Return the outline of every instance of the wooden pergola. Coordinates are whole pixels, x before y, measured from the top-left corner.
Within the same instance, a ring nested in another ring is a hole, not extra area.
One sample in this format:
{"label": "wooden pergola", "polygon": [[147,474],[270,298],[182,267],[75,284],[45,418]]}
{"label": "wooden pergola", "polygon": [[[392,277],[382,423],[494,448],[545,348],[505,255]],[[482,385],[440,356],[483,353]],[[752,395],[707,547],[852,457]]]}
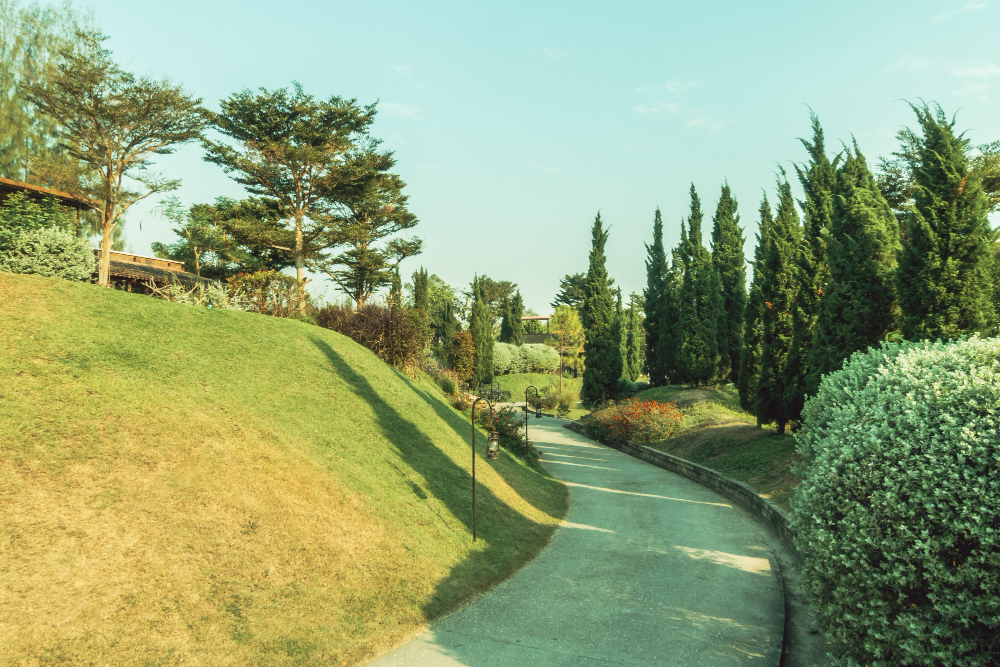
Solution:
{"label": "wooden pergola", "polygon": [[76,209],[76,233],[78,237],[82,235],[82,228],[81,219],[82,211],[92,209],[91,203],[65,192],[0,177],[0,204],[13,194],[23,192],[33,199],[42,200],[49,198],[55,198],[63,207]]}

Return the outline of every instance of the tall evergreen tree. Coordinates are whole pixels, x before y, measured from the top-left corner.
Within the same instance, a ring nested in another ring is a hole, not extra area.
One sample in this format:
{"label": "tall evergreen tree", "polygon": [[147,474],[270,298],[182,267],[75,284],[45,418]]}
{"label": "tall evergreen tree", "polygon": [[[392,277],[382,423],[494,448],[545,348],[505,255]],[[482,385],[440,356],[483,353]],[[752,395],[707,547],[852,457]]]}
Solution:
{"label": "tall evergreen tree", "polygon": [[583,273],[567,274],[560,281],[560,290],[551,305],[553,309],[561,305],[567,305],[573,308],[578,308],[583,301],[586,283],[587,274]]}
{"label": "tall evergreen tree", "polygon": [[650,384],[654,386],[661,386],[667,383],[667,373],[658,351],[661,338],[662,316],[666,303],[667,278],[668,268],[663,239],[663,227],[660,209],[657,207],[654,214],[652,244],[645,244],[647,254],[646,263],[647,284],[644,293],[645,313],[644,328],[647,354],[645,364]]}
{"label": "tall evergreen tree", "polygon": [[761,291],[764,302],[760,365],[755,404],[758,420],[762,423],[777,423],[778,433],[783,433],[788,417],[784,400],[785,387],[783,379],[783,371],[792,342],[792,306],[796,291],[794,253],[802,237],[801,225],[788,181],[783,177],[778,185],[779,199],[774,222],[769,231]]}
{"label": "tall evergreen tree", "polygon": [[802,239],[798,245],[795,257],[796,291],[792,308],[793,327],[791,348],[786,359],[783,375],[785,408],[789,420],[800,421],[806,393],[806,377],[809,372],[808,361],[812,345],[814,328],[819,307],[829,275],[823,234],[831,227],[833,205],[832,196],[839,156],[832,161],[826,155],[823,130],[815,113],[810,113],[813,141],[799,139],[809,155],[809,164],[802,166],[796,164],[796,171],[806,197],[801,203],[804,214]]}
{"label": "tall evergreen tree", "polygon": [[996,321],[992,282],[994,237],[988,218],[989,203],[978,174],[969,165],[969,138],[954,133],[955,119],[949,121],[940,107],[911,104],[922,132],[915,150],[907,154],[914,183],[913,204],[905,220],[896,282],[901,310],[903,335],[909,339],[952,339],[967,334],[989,331]]}
{"label": "tall evergreen tree", "polygon": [[[743,344],[740,351],[740,363],[737,384],[741,407],[750,412],[756,412],[756,394],[760,371],[761,348],[765,305],[762,292],[768,241],[773,220],[770,204],[765,193],[759,209],[759,227],[754,255],[752,280],[743,317]],[[758,427],[762,423],[758,417]]]}
{"label": "tall evergreen tree", "polygon": [[581,400],[588,405],[595,405],[615,396],[617,383],[622,374],[622,362],[620,348],[620,333],[616,324],[614,300],[610,289],[606,267],[605,248],[609,232],[603,229],[603,223],[598,212],[592,228],[592,248],[590,253],[586,289],[581,311],[581,317],[586,335],[584,350],[586,361],[581,390]]}
{"label": "tall evergreen tree", "polygon": [[615,290],[616,298],[615,325],[619,334],[619,348],[622,361],[622,377],[627,377],[627,323],[625,311],[623,307],[622,292],[620,288]]}
{"label": "tall evergreen tree", "polygon": [[413,274],[413,282],[414,290],[413,295],[415,308],[421,310],[425,313],[429,313],[430,309],[429,278],[429,274],[426,268],[422,267]]}
{"label": "tall evergreen tree", "polygon": [[682,219],[681,226],[681,238],[679,244],[671,250],[671,263],[667,270],[660,313],[660,335],[656,354],[668,384],[678,384],[688,380],[680,365],[680,353],[684,338],[684,331],[680,324],[681,314],[682,290],[685,268],[689,260],[689,251],[686,226]]}
{"label": "tall evergreen tree", "polygon": [[643,333],[637,295],[633,293],[630,297],[630,305],[626,312],[626,334],[625,375],[633,382],[637,382],[642,373],[641,340]]}
{"label": "tall evergreen tree", "polygon": [[681,290],[681,303],[680,324],[684,337],[680,350],[680,365],[685,375],[697,386],[711,381],[717,373],[718,353],[717,333],[719,312],[717,297],[721,291],[718,275],[714,273],[709,253],[702,243],[701,227],[703,216],[699,198],[692,183],[690,190],[691,200],[687,236],[690,260],[685,265],[684,281]]}
{"label": "tall evergreen tree", "polygon": [[816,395],[822,376],[840,369],[845,359],[855,352],[878,345],[893,328],[897,317],[894,284],[899,238],[898,223],[892,209],[882,195],[864,157],[855,143],[853,154],[848,150],[845,161],[838,169],[834,188],[832,220],[826,239],[829,274],[824,297],[820,300],[804,390],[809,395]]}
{"label": "tall evergreen tree", "polygon": [[737,384],[743,333],[743,319],[747,301],[746,276],[743,229],[739,225],[738,203],[731,193],[730,188],[726,182],[722,187],[721,194],[713,220],[712,241],[712,263],[721,283],[720,295],[722,303],[718,319],[719,379]]}
{"label": "tall evergreen tree", "polygon": [[512,321],[511,305],[509,297],[503,297],[501,304],[501,323],[498,341],[504,343],[510,343],[513,334]]}
{"label": "tall evergreen tree", "polygon": [[475,350],[474,373],[474,379],[481,385],[487,385],[492,382],[494,369],[493,362],[493,348],[494,344],[491,318],[483,290],[483,279],[477,275],[473,282],[473,302],[470,315],[469,325]]}
{"label": "tall evergreen tree", "polygon": [[523,299],[518,289],[510,300],[510,327],[511,331],[508,342],[519,346],[523,344],[524,324],[522,318],[524,315],[524,308]]}

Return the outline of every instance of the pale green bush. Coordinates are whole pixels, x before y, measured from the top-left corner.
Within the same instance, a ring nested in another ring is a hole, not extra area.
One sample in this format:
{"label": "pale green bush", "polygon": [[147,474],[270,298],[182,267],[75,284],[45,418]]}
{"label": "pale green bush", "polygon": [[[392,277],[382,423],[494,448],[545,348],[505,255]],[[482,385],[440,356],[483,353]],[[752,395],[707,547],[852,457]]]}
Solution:
{"label": "pale green bush", "polygon": [[0,270],[12,273],[32,274],[78,281],[90,280],[96,266],[96,262],[92,246],[87,239],[77,237],[72,233],[56,228],[35,228],[13,234],[7,238],[3,248],[0,252]]}
{"label": "pale green bush", "polygon": [[493,353],[494,375],[502,375],[517,371],[512,371],[512,366],[515,358],[520,359],[520,354],[516,346],[510,344],[498,342],[494,344]]}
{"label": "pale green bush", "polygon": [[177,282],[162,287],[150,285],[154,296],[167,301],[195,306],[220,308],[231,310],[245,311],[250,310],[251,305],[240,293],[229,290],[219,282],[197,283],[189,287]]}
{"label": "pale green bush", "polygon": [[527,372],[550,373],[556,371],[559,367],[560,358],[558,352],[552,348],[543,344],[525,344],[520,347],[523,359],[524,359],[521,372]]}
{"label": "pale green bush", "polygon": [[1000,661],[1000,338],[889,346],[853,357],[841,372],[828,375],[816,396],[807,402],[803,430],[796,436],[805,455],[804,478],[791,503],[797,519],[796,542],[804,560],[803,582],[815,597],[817,614],[838,651],[833,660],[840,665],[989,665]]}

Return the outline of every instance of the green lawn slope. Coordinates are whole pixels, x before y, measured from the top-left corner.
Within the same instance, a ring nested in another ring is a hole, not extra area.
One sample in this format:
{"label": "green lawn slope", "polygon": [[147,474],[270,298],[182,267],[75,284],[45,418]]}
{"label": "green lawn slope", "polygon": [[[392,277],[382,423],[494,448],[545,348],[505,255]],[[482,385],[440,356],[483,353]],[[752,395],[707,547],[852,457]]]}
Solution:
{"label": "green lawn slope", "polygon": [[693,389],[681,386],[666,386],[644,390],[638,394],[641,398],[666,402],[674,402],[685,417],[678,430],[670,439],[650,445],[655,448],[710,468],[749,485],[761,495],[788,510],[788,501],[801,479],[791,471],[798,458],[794,438],[790,434],[778,435],[774,427],[757,428],[754,416],[741,409],[737,392],[731,387]]}
{"label": "green lawn slope", "polygon": [[564,486],[504,453],[497,463],[478,462],[478,543],[471,540],[469,423],[432,386],[403,376],[342,335],[298,322],[224,310],[195,308],[60,280],[0,273],[0,664],[354,664],[378,654],[467,599],[506,577],[540,551],[567,509]]}

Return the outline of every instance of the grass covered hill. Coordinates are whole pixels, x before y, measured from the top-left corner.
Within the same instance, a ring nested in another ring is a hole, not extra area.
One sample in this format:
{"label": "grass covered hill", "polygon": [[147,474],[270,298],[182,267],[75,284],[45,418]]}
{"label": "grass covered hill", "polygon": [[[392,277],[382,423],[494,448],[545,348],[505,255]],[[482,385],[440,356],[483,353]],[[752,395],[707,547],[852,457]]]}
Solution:
{"label": "grass covered hill", "polygon": [[741,409],[736,391],[731,387],[693,389],[681,386],[664,386],[641,391],[639,396],[645,399],[675,403],[685,417],[677,432],[667,440],[650,445],[655,448],[710,468],[750,486],[761,495],[788,510],[788,501],[801,480],[791,469],[798,460],[794,438],[791,434],[779,435],[773,426],[758,428],[754,416]]}
{"label": "grass covered hill", "polygon": [[430,620],[514,572],[545,544],[567,508],[563,485],[505,454],[493,465],[478,461],[478,542],[471,541],[469,424],[430,383],[408,379],[344,336],[299,322],[225,310],[196,308],[60,280],[0,273],[0,662],[126,664],[354,664],[392,646]]}

